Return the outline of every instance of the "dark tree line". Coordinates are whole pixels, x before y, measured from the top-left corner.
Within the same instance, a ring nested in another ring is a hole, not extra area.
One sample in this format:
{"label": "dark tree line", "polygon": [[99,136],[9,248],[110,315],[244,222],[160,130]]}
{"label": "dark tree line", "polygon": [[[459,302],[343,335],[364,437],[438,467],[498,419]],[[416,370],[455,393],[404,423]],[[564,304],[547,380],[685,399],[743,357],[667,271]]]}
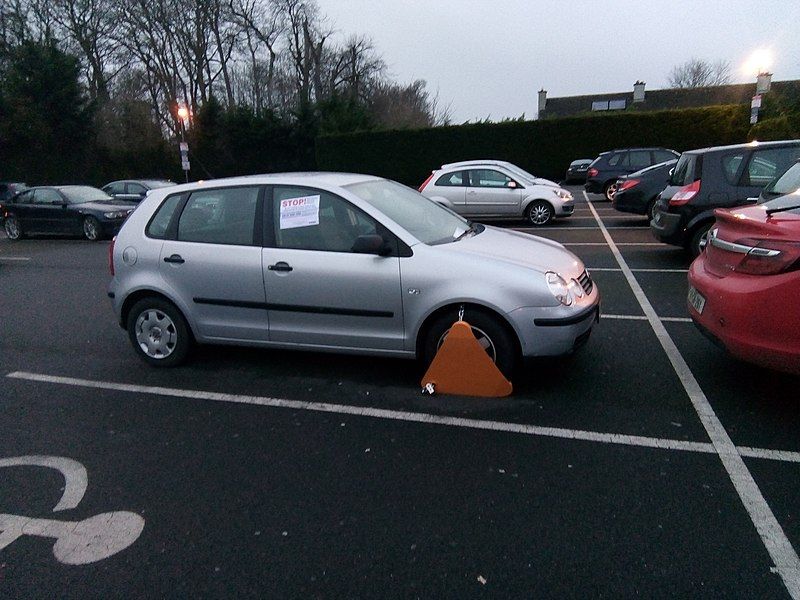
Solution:
{"label": "dark tree line", "polygon": [[386,128],[423,127],[448,123],[450,114],[420,80],[405,85],[390,80],[385,63],[368,37],[358,35],[344,36],[336,32],[312,0],[0,0],[0,179],[23,178],[32,183],[67,179],[99,182],[112,177],[178,175],[175,146],[182,124],[176,109],[185,105],[191,115],[186,121],[193,159],[193,175],[205,177],[290,168],[314,168],[314,141],[319,134]]}

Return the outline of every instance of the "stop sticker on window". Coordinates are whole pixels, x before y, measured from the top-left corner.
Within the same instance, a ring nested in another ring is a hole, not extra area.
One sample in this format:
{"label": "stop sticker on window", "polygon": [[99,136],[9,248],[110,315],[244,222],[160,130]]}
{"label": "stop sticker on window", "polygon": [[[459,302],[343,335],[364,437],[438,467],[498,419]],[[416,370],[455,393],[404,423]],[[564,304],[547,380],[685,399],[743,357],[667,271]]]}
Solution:
{"label": "stop sticker on window", "polygon": [[280,230],[311,226],[319,224],[319,213],[320,195],[309,196],[286,199],[280,201]]}

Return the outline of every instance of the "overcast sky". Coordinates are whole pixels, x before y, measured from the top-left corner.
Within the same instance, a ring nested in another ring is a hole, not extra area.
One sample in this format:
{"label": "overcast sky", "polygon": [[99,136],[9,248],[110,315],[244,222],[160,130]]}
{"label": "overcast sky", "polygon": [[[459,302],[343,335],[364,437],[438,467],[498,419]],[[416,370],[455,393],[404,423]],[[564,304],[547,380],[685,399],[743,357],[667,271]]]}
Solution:
{"label": "overcast sky", "polygon": [[665,88],[671,68],[694,57],[711,61],[726,60],[732,63],[734,82],[755,81],[743,72],[742,66],[754,49],[771,48],[773,80],[800,79],[800,0],[563,0],[428,0],[317,0],[322,12],[343,35],[356,33],[370,36],[394,79],[403,83],[424,78],[445,104],[451,103],[454,123],[485,118],[536,117],[536,92],[543,87],[551,97],[631,90],[637,78],[647,82],[647,89]]}

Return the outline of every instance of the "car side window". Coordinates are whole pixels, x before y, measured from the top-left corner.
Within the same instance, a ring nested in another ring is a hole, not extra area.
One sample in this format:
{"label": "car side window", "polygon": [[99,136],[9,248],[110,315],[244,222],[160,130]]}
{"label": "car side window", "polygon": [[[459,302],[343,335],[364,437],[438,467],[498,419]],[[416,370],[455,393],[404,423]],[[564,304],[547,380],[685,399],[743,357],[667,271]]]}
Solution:
{"label": "car side window", "polygon": [[103,189],[107,194],[112,195],[120,194],[124,193],[125,184],[122,182],[116,182],[108,185]]}
{"label": "car side window", "polygon": [[151,220],[147,228],[146,233],[149,237],[159,239],[164,239],[171,220],[176,209],[179,205],[182,199],[182,195],[174,195],[167,198],[160,206]]}
{"label": "car side window", "polygon": [[674,159],[677,157],[672,153],[667,151],[661,150],[655,150],[654,153],[655,163],[660,163],[669,161]]}
{"label": "car side window", "polygon": [[459,171],[451,173],[445,174],[438,178],[435,184],[437,186],[463,186],[465,183],[464,171]]}
{"label": "car side window", "polygon": [[253,245],[257,203],[259,187],[224,188],[198,191],[191,194],[181,214],[178,224],[177,240],[181,241],[233,245]]}
{"label": "car side window", "polygon": [[800,147],[785,147],[783,148],[767,148],[753,151],[742,179],[742,185],[749,186],[764,186],[787,169],[790,164],[800,155]]}
{"label": "car side window", "polygon": [[127,194],[133,194],[144,195],[147,191],[145,187],[140,184],[131,182],[127,184]]}
{"label": "car side window", "polygon": [[737,178],[739,172],[745,155],[744,152],[725,154],[721,159],[722,170],[727,181],[730,185],[735,185]]}
{"label": "car side window", "polygon": [[31,203],[34,195],[34,190],[29,190],[24,192],[19,195],[15,201],[17,203],[23,204],[27,204]]}
{"label": "car side window", "polygon": [[36,204],[43,204],[48,205],[57,202],[61,203],[63,200],[59,194],[55,190],[49,189],[37,189],[34,194],[33,203]]}
{"label": "car side window", "polygon": [[275,186],[273,196],[273,218],[276,247],[281,248],[335,252],[350,252],[357,238],[362,235],[384,234],[385,229],[371,217],[345,200],[326,191],[284,186]]}
{"label": "car side window", "polygon": [[637,170],[648,166],[653,165],[649,151],[632,151],[628,153],[629,168]]}
{"label": "car side window", "polygon": [[472,187],[499,188],[507,187],[508,183],[513,180],[501,172],[489,169],[476,169],[469,171],[469,185]]}
{"label": "car side window", "polygon": [[622,152],[624,153],[619,153],[615,154],[608,159],[608,166],[613,167],[620,167],[624,166],[624,160],[622,160],[626,158],[626,153]]}

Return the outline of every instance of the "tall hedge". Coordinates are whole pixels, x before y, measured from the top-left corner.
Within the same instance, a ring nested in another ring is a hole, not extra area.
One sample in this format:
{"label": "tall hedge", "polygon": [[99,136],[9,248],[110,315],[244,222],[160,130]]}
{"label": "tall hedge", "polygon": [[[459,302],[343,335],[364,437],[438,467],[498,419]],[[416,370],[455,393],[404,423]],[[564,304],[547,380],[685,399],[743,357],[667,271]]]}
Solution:
{"label": "tall hedge", "polygon": [[319,136],[316,145],[317,167],[322,170],[366,173],[390,178],[417,187],[434,169],[447,162],[484,158],[508,160],[540,176],[558,180],[564,176],[565,169],[572,160],[579,158],[593,158],[603,151],[617,148],[643,146],[662,146],[680,151],[709,146],[745,142],[750,127],[748,107],[739,104],[656,112],[596,115],[537,121],[517,121],[493,124],[472,124],[414,130],[398,130]]}

